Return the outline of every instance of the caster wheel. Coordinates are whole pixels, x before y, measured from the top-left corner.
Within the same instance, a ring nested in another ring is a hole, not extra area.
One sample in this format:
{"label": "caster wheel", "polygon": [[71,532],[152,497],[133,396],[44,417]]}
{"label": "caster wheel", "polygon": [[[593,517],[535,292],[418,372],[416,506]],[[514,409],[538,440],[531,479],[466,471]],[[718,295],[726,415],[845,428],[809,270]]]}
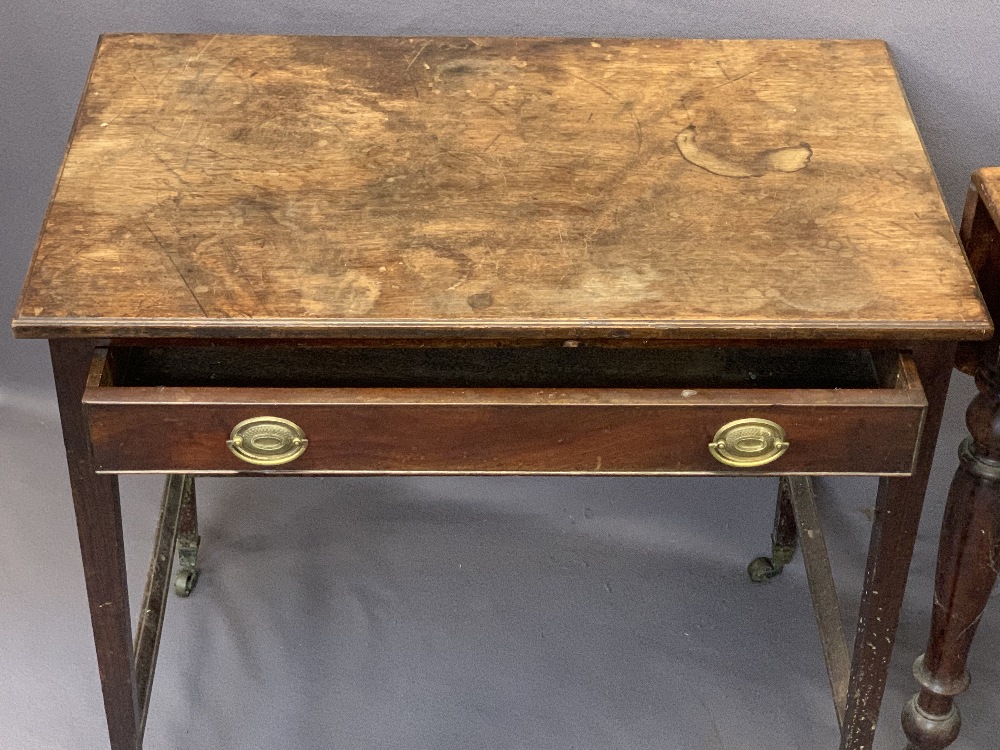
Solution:
{"label": "caster wheel", "polygon": [[748,564],[747,571],[750,579],[755,582],[762,582],[770,580],[777,576],[781,573],[782,568],[775,566],[770,558],[762,556],[754,559]]}
{"label": "caster wheel", "polygon": [[174,586],[175,593],[181,597],[188,597],[194,589],[196,584],[198,575],[196,570],[183,570],[176,575]]}

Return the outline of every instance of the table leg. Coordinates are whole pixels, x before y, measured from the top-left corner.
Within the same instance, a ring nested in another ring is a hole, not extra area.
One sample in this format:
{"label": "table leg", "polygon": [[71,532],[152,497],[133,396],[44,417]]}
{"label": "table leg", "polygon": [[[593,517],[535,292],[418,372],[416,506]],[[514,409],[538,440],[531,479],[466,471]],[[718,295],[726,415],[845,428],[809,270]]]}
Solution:
{"label": "table leg", "polygon": [[997,561],[1000,556],[1000,373],[994,361],[992,366],[980,370],[976,377],[980,392],[967,410],[967,420],[972,436],[961,445],[960,464],[949,493],[939,547],[930,637],[925,654],[918,658],[914,666],[914,675],[922,688],[904,708],[902,720],[911,748],[918,750],[939,750],[951,744],[959,735],[961,718],[953,699],[969,686],[966,663],[976,630],[997,577]]}
{"label": "table leg", "polygon": [[61,418],[93,630],[112,750],[139,750],[141,743],[138,728],[138,707],[120,506],[117,476],[95,474],[92,465],[87,428],[81,402],[84,387],[94,348],[93,342],[71,340],[53,340],[49,344]]}
{"label": "table leg", "polygon": [[771,557],[761,556],[752,560],[748,566],[748,574],[753,581],[762,582],[780,575],[785,565],[793,559],[797,546],[797,526],[794,508],[791,499],[791,490],[788,477],[780,477],[778,495],[771,541]]}
{"label": "table leg", "polygon": [[842,731],[840,750],[871,750],[893,649],[897,625],[936,441],[953,364],[955,348],[953,344],[924,345],[913,352],[928,402],[927,413],[913,474],[907,477],[885,477],[880,480],[855,640],[847,705]]}

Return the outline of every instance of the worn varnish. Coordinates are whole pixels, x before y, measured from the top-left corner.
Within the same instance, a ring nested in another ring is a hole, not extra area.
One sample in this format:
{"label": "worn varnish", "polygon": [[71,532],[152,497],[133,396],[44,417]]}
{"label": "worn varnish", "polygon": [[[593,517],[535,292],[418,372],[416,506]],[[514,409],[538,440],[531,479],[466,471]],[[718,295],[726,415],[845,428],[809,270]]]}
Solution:
{"label": "worn varnish", "polygon": [[140,34],[103,37],[14,323],[18,336],[497,336],[959,339],[988,336],[990,323],[961,254],[884,43],[873,41],[777,41],[247,37]]}

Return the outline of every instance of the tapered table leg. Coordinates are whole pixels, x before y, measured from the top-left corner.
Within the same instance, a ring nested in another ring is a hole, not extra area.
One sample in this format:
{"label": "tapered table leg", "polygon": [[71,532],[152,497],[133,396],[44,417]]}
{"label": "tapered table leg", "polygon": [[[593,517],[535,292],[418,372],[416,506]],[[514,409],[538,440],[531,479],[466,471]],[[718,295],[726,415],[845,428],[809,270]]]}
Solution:
{"label": "tapered table leg", "polygon": [[895,639],[895,634],[940,423],[954,359],[954,345],[923,346],[914,353],[928,402],[928,409],[912,476],[905,477],[885,477],[880,480],[855,640],[846,710],[842,731],[840,750],[871,750]]}
{"label": "tapered table leg", "polygon": [[997,576],[997,561],[1000,554],[1000,377],[995,366],[980,369],[976,379],[980,392],[968,409],[967,420],[972,436],[960,448],[960,465],[950,489],[940,541],[930,636],[926,652],[914,664],[914,674],[921,687],[920,693],[912,698],[903,710],[903,726],[912,748],[919,750],[939,750],[951,744],[958,736],[961,719],[953,698],[968,688],[969,680],[966,663],[976,630]]}
{"label": "tapered table leg", "polygon": [[88,434],[81,401],[88,370],[94,349],[93,342],[72,340],[55,340],[49,343],[60,411],[90,610],[112,750],[139,750],[141,743],[138,720],[139,715],[133,657],[133,648],[117,476],[95,474],[92,465]]}

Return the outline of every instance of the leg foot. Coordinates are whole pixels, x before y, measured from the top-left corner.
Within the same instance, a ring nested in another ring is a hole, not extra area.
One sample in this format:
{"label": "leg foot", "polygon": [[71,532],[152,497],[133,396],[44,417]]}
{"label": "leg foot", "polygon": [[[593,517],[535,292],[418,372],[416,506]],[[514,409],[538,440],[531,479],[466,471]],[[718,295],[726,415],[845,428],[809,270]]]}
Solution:
{"label": "leg foot", "polygon": [[914,695],[904,707],[901,719],[904,732],[910,741],[907,746],[908,750],[943,750],[957,739],[961,726],[961,716],[956,705],[952,705],[946,714],[940,716],[927,713],[919,705],[918,696]]}

